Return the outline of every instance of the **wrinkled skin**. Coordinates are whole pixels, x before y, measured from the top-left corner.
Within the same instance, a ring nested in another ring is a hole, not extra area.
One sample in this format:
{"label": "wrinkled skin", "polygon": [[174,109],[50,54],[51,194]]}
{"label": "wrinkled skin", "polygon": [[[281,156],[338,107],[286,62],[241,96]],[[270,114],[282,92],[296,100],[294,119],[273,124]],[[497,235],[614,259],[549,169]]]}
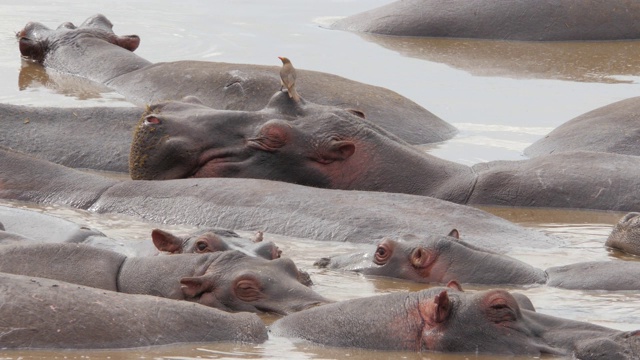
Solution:
{"label": "wrinkled skin", "polygon": [[[455,227],[474,243],[500,252],[523,246],[536,248],[561,245],[563,240],[515,224],[481,210],[424,196],[371,192],[328,190],[264,180],[214,178],[202,179],[185,179],[169,181],[145,181],[117,180],[68,168],[0,148],[0,198],[43,204],[56,204],[103,213],[132,214],[149,222],[256,231],[319,240],[371,243],[385,237],[400,237],[413,234],[443,234]],[[507,243],[503,242],[504,237],[511,240]]]}
{"label": "wrinkled skin", "polygon": [[579,2],[543,0],[533,2],[517,0],[402,0],[336,21],[331,28],[338,29],[387,35],[410,36],[471,38],[535,41],[602,40],[640,39],[640,25],[636,20],[640,14],[640,3],[628,0],[613,0],[605,3],[597,0],[583,0]]}
{"label": "wrinkled skin", "polygon": [[492,290],[475,293],[462,292],[455,288],[433,288],[417,292],[392,294],[344,301],[319,307],[290,315],[275,322],[270,328],[271,334],[329,346],[362,348],[384,350],[406,350],[422,352],[450,352],[474,354],[492,354],[537,356],[547,354],[570,356],[573,352],[582,354],[581,360],[601,359],[590,353],[595,349],[594,343],[608,342],[612,354],[618,355],[617,359],[633,359],[640,350],[640,331],[624,332],[582,322],[553,317],[522,308],[511,294],[504,290]]}
{"label": "wrinkled skin", "polygon": [[0,340],[3,349],[84,349],[129,348],[191,342],[233,341],[255,343],[263,343],[267,338],[266,328],[258,316],[250,313],[230,313],[192,303],[165,299],[155,296],[124,294],[47,279],[0,273]]}
{"label": "wrinkled skin", "polygon": [[612,231],[604,245],[627,253],[633,255],[640,256],[640,213],[634,212],[630,212],[621,218],[612,230]]}
{"label": "wrinkled skin", "polygon": [[500,285],[521,285],[546,284],[550,286],[580,290],[640,290],[640,263],[631,261],[584,262],[549,268],[545,270],[539,269],[511,257],[474,246],[460,240],[458,231],[454,230],[447,236],[432,236],[410,241],[397,241],[390,239],[384,239],[373,249],[366,252],[360,252],[320,259],[315,265],[324,268],[355,271],[363,274],[396,278],[425,283],[446,284],[452,280],[465,284]]}
{"label": "wrinkled skin", "polygon": [[[113,33],[111,22],[102,15],[95,15],[76,28],[71,22],[64,24],[54,31],[36,22],[29,23],[17,35],[21,56],[63,73],[80,76],[105,85],[123,95],[134,104],[141,106],[162,100],[177,100],[190,95],[198,96],[208,106],[219,109],[256,110],[263,108],[273,93],[280,88],[279,67],[192,61],[180,61],[154,64],[132,53],[141,41],[137,36],[118,36]],[[353,81],[329,74],[298,69],[297,91],[304,97],[317,103],[349,109],[353,108],[365,112],[368,118],[412,144],[438,142],[451,138],[456,132],[455,128],[413,102],[389,90]]]}
{"label": "wrinkled skin", "polygon": [[561,125],[548,134],[525,149],[525,156],[534,157],[554,153],[581,150],[640,156],[640,97],[633,97],[598,108],[579,116]]}
{"label": "wrinkled skin", "polygon": [[422,153],[375,125],[351,112],[324,107],[307,102],[291,103],[283,93],[275,94],[265,109],[256,112],[222,111],[205,107],[192,97],[180,102],[167,102],[151,106],[137,126],[131,148],[130,173],[133,179],[157,180],[196,177],[230,177],[259,178],[334,189],[397,192],[433,197],[462,204],[580,208],[629,211],[640,206],[640,157],[592,152],[570,152],[548,155],[521,161],[494,161],[469,167]]}
{"label": "wrinkled skin", "polygon": [[292,260],[283,258],[270,261],[256,257],[250,257],[237,251],[229,251],[201,254],[179,254],[161,257],[128,257],[114,252],[80,244],[38,244],[0,247],[0,271],[21,275],[43,277],[108,290],[134,294],[153,295],[176,300],[185,300],[228,311],[241,311],[286,314],[329,302],[298,281],[299,272]]}

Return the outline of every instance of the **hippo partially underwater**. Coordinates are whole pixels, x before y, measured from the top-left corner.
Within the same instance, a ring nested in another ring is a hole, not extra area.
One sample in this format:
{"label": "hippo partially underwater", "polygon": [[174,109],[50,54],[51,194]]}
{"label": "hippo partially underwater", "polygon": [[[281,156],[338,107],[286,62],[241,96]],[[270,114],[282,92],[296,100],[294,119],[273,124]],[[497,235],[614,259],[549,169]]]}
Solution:
{"label": "hippo partially underwater", "polygon": [[[446,236],[433,235],[407,241],[398,241],[391,239],[385,239],[368,251],[339,255],[318,260],[315,265],[323,268],[355,271],[363,274],[404,279],[422,283],[445,284],[451,281],[456,281],[462,284],[523,286],[544,285],[577,290],[640,290],[640,262],[630,261],[602,261],[582,262],[561,266],[551,267],[545,270],[539,269],[509,256],[475,246],[459,239],[459,233],[455,229]],[[614,228],[612,234],[621,240],[626,237]]]}
{"label": "hippo partially underwater", "polygon": [[497,289],[472,293],[463,292],[458,284],[452,283],[446,288],[437,287],[415,292],[403,292],[344,301],[299,312],[280,319],[271,325],[270,334],[296,339],[300,342],[340,347],[349,347],[384,350],[401,350],[423,352],[467,353],[473,356],[479,354],[527,355],[531,356],[550,355],[571,356],[576,359],[587,360],[636,359],[640,351],[640,330],[625,332],[583,322],[563,319],[543,314],[521,307],[515,297],[507,291]]}
{"label": "hippo partially underwater", "polygon": [[48,278],[107,290],[133,294],[153,295],[176,300],[185,300],[228,311],[242,311],[286,314],[329,302],[299,281],[300,274],[292,260],[283,258],[270,261],[262,258],[248,256],[238,251],[227,251],[199,254],[180,254],[158,257],[127,257],[118,253],[82,244],[54,243],[47,244],[9,245],[0,247],[0,272]]}
{"label": "hippo partially underwater", "polygon": [[0,349],[102,349],[146,347],[169,344],[226,341],[234,341],[246,343],[261,343],[267,340],[267,331],[264,324],[255,313],[231,313],[190,302],[166,299],[157,296],[126,294],[48,279],[0,273]]}
{"label": "hippo partially underwater", "polygon": [[[137,35],[118,36],[113,33],[111,22],[101,14],[89,18],[77,28],[67,21],[54,31],[39,23],[30,22],[17,35],[22,56],[35,61],[60,72],[80,76],[105,85],[123,95],[134,104],[141,106],[162,100],[180,99],[185,96],[198,96],[209,106],[220,109],[255,110],[263,108],[273,93],[281,87],[277,67],[197,61],[179,61],[154,64],[132,53],[140,45],[140,39]],[[430,112],[400,95],[384,88],[368,85],[333,75],[314,71],[297,70],[298,78],[305,80],[296,87],[305,93],[308,99],[318,103],[367,112],[368,118],[412,144],[428,143],[446,140],[454,136],[457,130]],[[341,94],[349,94],[348,100]]]}
{"label": "hippo partially underwater", "polygon": [[570,1],[566,0],[540,0],[534,1],[512,0],[401,0],[341,19],[332,24],[330,28],[385,35],[435,37],[445,37],[532,41],[611,40],[634,39],[640,38],[640,24],[636,21],[640,14],[640,4],[634,1],[624,0],[610,0],[606,2],[595,0]]}

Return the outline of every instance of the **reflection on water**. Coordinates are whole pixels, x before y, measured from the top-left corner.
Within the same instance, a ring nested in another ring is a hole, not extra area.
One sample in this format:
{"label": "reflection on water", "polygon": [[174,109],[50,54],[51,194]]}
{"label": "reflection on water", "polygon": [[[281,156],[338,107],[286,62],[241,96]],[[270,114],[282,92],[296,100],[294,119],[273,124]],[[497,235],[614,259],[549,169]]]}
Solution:
{"label": "reflection on water", "polygon": [[405,56],[441,63],[480,76],[551,79],[585,82],[616,83],[637,83],[640,75],[640,41],[580,42],[538,42],[494,41],[461,39],[405,37],[385,36],[359,33],[364,39],[398,52]]}
{"label": "reflection on water", "polygon": [[[62,358],[125,359],[139,358],[168,359],[235,359],[239,358],[284,359],[389,359],[393,358],[447,360],[462,360],[470,357],[461,355],[376,352],[353,349],[337,349],[314,346],[306,343],[296,343],[284,338],[272,337],[265,344],[251,345],[219,343],[211,344],[186,344],[151,348],[108,351],[0,351],[0,359],[37,359]],[[483,209],[518,223],[561,236],[569,240],[565,246],[546,249],[515,249],[510,255],[540,268],[589,260],[614,260],[602,245],[612,226],[620,217],[619,213],[595,211],[571,211],[550,209],[528,209],[488,207]],[[283,250],[283,255],[292,258],[300,268],[309,272],[314,283],[313,289],[327,298],[341,300],[399,291],[416,291],[429,286],[406,281],[314,268],[313,264],[318,258],[363,249],[363,244],[320,242],[265,233],[265,239],[273,241]],[[640,329],[640,294],[636,291],[610,292],[592,291],[588,292],[574,291],[538,286],[506,289],[524,294],[531,298],[538,311],[555,316],[585,321],[623,330]],[[194,227],[147,223],[128,216],[113,214],[95,214],[90,212],[58,206],[41,206],[18,202],[0,200],[0,205],[30,209],[65,218],[101,231],[111,237],[125,241],[149,241],[150,229],[161,228],[180,233],[190,232]],[[492,286],[465,286],[466,291],[486,290]],[[264,322],[270,325],[277,317],[262,315]],[[503,359],[495,356],[472,356],[473,359]],[[238,231],[241,235],[250,236],[250,232]],[[632,261],[640,261],[639,258],[628,258]]]}

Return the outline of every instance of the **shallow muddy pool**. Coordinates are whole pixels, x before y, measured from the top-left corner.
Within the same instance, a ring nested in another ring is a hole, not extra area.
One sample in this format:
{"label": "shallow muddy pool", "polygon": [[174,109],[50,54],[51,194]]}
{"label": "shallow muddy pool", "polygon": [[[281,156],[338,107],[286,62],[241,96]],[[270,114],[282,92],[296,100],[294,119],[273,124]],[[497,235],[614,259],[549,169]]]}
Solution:
{"label": "shallow muddy pool", "polygon": [[[456,137],[444,143],[420,146],[427,152],[454,161],[469,164],[500,159],[523,159],[522,149],[567,120],[598,107],[640,94],[640,41],[572,43],[526,43],[468,40],[395,38],[356,34],[326,29],[327,25],[338,18],[391,2],[387,0],[305,0],[151,1],[139,0],[113,1],[97,0],[89,2],[32,0],[31,2],[0,2],[0,102],[34,106],[132,106],[118,94],[78,78],[44,71],[41,67],[21,62],[14,34],[30,21],[39,21],[53,28],[69,20],[77,25],[95,13],[104,13],[113,23],[117,34],[137,34],[143,39],[136,53],[151,61],[198,60],[273,65],[280,66],[277,56],[289,56],[297,68],[327,72],[397,91],[460,129]],[[90,358],[97,359],[174,359],[207,358],[326,359],[330,358],[373,359],[399,358],[416,359],[496,359],[490,356],[395,353],[317,347],[272,337],[263,345],[221,344],[193,344],[119,351],[0,351],[0,359]],[[495,208],[487,208],[492,213],[540,231],[552,233],[566,240],[563,246],[546,249],[516,249],[509,254],[540,268],[588,260],[639,261],[608,251],[602,246],[612,226],[622,214],[607,212]],[[516,289],[530,297],[539,312],[599,324],[623,330],[640,329],[640,292],[581,292],[539,287]],[[339,300],[396,291],[417,290],[426,286],[318,269],[311,265],[320,257],[359,248],[357,244],[320,242],[265,234],[312,276],[315,290],[328,298]],[[0,201],[0,205],[32,208],[94,227],[113,237],[129,241],[145,241],[151,228],[158,227],[187,232],[188,227],[147,223],[121,215],[102,215],[54,206],[42,207],[23,203]],[[467,287],[470,292],[481,288]]]}

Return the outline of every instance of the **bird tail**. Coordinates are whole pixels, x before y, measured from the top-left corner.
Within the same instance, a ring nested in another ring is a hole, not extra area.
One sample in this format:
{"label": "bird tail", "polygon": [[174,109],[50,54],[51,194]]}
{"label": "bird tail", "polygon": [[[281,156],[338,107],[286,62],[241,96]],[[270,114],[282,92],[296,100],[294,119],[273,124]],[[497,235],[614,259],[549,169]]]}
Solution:
{"label": "bird tail", "polygon": [[296,87],[291,87],[288,91],[289,97],[295,101],[293,102],[299,102],[300,100],[300,96],[295,88]]}

